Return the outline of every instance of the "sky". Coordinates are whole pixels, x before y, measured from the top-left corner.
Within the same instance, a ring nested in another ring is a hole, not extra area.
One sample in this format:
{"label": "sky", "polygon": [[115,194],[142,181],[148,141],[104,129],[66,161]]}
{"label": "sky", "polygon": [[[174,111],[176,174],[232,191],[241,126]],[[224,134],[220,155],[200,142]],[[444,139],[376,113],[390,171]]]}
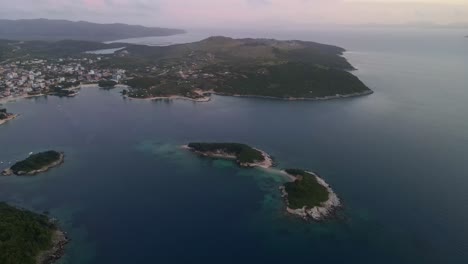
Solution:
{"label": "sky", "polygon": [[34,18],[41,18],[79,20],[107,23],[118,22],[151,26],[182,27],[228,27],[232,28],[253,27],[295,27],[315,25],[372,24],[434,23],[439,24],[462,23],[468,24],[468,0],[13,0],[0,0],[0,18],[9,19]]}

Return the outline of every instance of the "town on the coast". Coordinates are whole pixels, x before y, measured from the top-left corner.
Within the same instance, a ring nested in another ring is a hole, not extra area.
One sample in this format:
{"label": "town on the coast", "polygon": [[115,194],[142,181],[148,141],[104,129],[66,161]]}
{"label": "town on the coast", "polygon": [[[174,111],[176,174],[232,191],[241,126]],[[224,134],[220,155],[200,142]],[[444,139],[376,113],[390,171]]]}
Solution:
{"label": "town on the coast", "polygon": [[100,67],[96,64],[104,58],[100,57],[88,57],[84,56],[83,58],[34,59],[19,59],[9,62],[0,65],[0,100],[51,94],[67,96],[75,96],[77,93],[73,90],[81,84],[96,84],[104,80],[112,80],[117,83],[126,78],[126,70]]}

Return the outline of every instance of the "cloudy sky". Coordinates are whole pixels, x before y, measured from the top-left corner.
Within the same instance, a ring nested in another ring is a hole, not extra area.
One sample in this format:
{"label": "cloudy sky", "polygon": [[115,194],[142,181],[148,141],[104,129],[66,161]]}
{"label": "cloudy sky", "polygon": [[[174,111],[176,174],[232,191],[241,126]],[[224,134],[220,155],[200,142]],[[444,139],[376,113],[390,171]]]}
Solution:
{"label": "cloudy sky", "polygon": [[0,18],[16,19],[21,18],[49,18],[79,20],[86,20],[96,22],[120,22],[159,26],[188,27],[246,27],[254,25],[263,27],[270,26],[306,26],[316,24],[397,24],[419,22],[428,22],[444,24],[449,23],[468,23],[468,0],[13,0],[1,0]]}

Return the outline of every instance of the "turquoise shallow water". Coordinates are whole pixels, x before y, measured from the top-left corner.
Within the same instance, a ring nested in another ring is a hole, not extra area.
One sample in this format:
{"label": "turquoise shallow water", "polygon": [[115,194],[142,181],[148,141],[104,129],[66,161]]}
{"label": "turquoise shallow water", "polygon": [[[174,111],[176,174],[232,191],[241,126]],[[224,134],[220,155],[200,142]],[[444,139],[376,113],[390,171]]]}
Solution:
{"label": "turquoise shallow water", "polygon": [[[34,178],[0,178],[0,200],[38,211],[47,211],[59,218],[73,240],[62,263],[72,264],[91,263],[274,263],[289,261],[318,261],[325,263],[462,263],[468,262],[468,213],[466,209],[468,181],[468,124],[466,120],[468,92],[468,43],[460,31],[392,31],[357,30],[275,33],[231,33],[237,35],[308,39],[342,46],[350,50],[345,56],[359,69],[355,74],[377,93],[367,97],[319,102],[296,102],[215,96],[210,103],[123,100],[117,92],[86,88],[75,98],[40,98],[8,104],[8,109],[22,116],[0,128],[0,161],[12,162],[30,153],[50,148],[66,151],[66,162],[60,167]],[[283,178],[262,171],[237,168],[233,163],[199,158],[177,147],[190,141],[233,141],[244,142],[265,150],[275,157],[281,167],[300,167],[318,172],[330,183],[346,204],[338,219],[325,223],[307,223],[284,214],[278,190]]]}

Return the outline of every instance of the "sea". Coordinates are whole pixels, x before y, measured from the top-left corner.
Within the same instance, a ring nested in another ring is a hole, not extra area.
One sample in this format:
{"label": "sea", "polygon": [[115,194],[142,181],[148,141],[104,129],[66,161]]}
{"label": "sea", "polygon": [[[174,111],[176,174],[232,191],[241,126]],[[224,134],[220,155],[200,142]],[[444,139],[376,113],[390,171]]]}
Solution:
{"label": "sea", "polygon": [[[33,177],[0,177],[0,200],[37,212],[45,212],[57,219],[72,240],[59,264],[182,263],[376,263],[382,264],[468,263],[468,39],[464,38],[467,32],[459,29],[339,28],[283,31],[194,30],[184,35],[118,41],[154,45],[166,45],[196,41],[212,35],[308,40],[340,46],[348,51],[343,55],[358,69],[352,72],[376,93],[368,96],[326,101],[292,101],[214,96],[212,101],[205,103],[177,100],[148,101],[123,99],[118,89],[104,90],[94,87],[83,87],[75,98],[41,97],[5,104],[10,112],[21,114],[18,118],[0,127],[0,170],[30,154],[51,149],[66,152],[66,161],[62,166]],[[278,189],[286,180],[281,176],[264,170],[239,168],[233,162],[201,158],[179,147],[193,141],[242,142],[266,151],[273,156],[279,168],[301,168],[316,172],[329,183],[345,204],[334,219],[323,222],[308,222],[287,214]]]}

